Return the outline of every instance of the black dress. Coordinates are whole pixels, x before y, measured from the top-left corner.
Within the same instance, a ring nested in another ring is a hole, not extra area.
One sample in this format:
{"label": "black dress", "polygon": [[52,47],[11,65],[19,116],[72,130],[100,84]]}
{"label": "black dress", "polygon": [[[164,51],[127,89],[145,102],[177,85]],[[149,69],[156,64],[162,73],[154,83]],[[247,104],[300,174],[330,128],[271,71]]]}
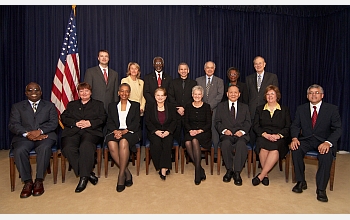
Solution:
{"label": "black dress", "polygon": [[[201,147],[205,148],[209,150],[211,148],[212,144],[212,135],[211,130],[212,118],[211,109],[209,104],[205,103],[200,107],[194,107],[192,103],[190,103],[186,105],[185,110],[185,115],[184,113],[185,119],[185,141],[190,141],[194,138],[196,138],[199,142],[201,146]],[[190,130],[199,130],[197,129],[201,129],[205,132],[203,132],[195,136],[191,136],[189,133]]]}

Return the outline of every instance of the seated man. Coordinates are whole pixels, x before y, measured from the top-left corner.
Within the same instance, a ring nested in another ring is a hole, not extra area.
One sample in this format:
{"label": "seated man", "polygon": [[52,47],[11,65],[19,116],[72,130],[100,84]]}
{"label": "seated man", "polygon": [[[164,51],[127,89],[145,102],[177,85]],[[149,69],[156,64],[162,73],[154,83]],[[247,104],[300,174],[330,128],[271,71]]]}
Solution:
{"label": "seated man", "polygon": [[337,143],[342,134],[340,113],[339,115],[338,106],[323,102],[324,92],[323,88],[315,83],[307,89],[307,97],[309,102],[298,107],[296,111],[295,118],[290,127],[292,140],[290,147],[292,151],[292,156],[297,184],[293,187],[292,191],[296,193],[301,193],[307,188],[307,184],[305,180],[305,169],[304,156],[309,151],[314,150],[319,152],[318,161],[318,169],[316,175],[316,182],[317,188],[316,192],[317,196],[317,200],[324,202],[328,202],[328,198],[326,194],[326,189],[330,176],[330,172],[333,160],[333,155],[335,155],[337,151]]}
{"label": "seated man", "polygon": [[[234,180],[234,184],[238,186],[242,186],[242,179],[240,175],[246,161],[248,152],[246,145],[249,140],[249,132],[251,125],[251,120],[248,105],[237,101],[240,96],[239,88],[235,85],[230,85],[227,92],[228,100],[220,103],[217,108],[217,113],[215,119],[215,125],[217,130],[220,135],[220,142],[223,159],[227,171],[223,178],[223,182],[230,182],[232,177]],[[235,160],[233,159],[235,154]]]}
{"label": "seated man", "polygon": [[[31,82],[26,86],[25,93],[28,99],[17,103],[13,104],[11,111],[9,122],[9,130],[15,135],[13,138],[11,143],[13,148],[15,163],[22,180],[25,184],[20,194],[20,198],[26,198],[32,195],[35,196],[41,196],[44,192],[43,181],[47,168],[50,164],[50,160],[52,152],[51,147],[56,144],[57,138],[55,131],[58,125],[58,121],[57,112],[55,106],[52,102],[41,99],[42,93],[41,88],[36,82]],[[28,155],[34,148],[37,154],[36,178],[34,184],[32,178],[30,160]]]}

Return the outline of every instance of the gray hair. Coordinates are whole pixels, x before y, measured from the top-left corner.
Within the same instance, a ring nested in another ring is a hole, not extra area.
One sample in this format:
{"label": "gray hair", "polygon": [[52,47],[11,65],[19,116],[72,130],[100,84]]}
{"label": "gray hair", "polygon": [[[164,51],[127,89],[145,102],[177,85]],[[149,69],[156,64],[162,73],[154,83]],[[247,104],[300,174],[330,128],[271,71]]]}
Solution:
{"label": "gray hair", "polygon": [[204,94],[204,90],[202,86],[198,85],[197,85],[193,87],[192,90],[192,95],[196,89],[197,90],[201,91],[202,95]]}
{"label": "gray hair", "polygon": [[319,85],[318,84],[314,84],[310,86],[309,86],[307,90],[307,95],[309,93],[310,89],[314,88],[319,89],[320,89],[322,94],[324,93],[324,92],[323,88]]}

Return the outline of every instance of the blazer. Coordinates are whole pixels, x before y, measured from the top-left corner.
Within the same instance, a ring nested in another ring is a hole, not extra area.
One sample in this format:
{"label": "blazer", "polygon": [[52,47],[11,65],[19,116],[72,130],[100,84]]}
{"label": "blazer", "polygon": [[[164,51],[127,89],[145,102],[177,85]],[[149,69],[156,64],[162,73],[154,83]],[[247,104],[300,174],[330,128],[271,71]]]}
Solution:
{"label": "blazer", "polygon": [[296,111],[295,118],[291,125],[291,138],[297,137],[300,140],[310,139],[308,138],[314,137],[321,142],[327,141],[331,142],[335,150],[332,152],[337,152],[337,143],[342,134],[341,121],[340,115],[337,106],[328,103],[322,102],[321,106],[319,110],[317,120],[314,128],[312,128],[311,115],[310,107],[310,103],[306,103],[298,106]]}
{"label": "blazer", "polygon": [[[148,105],[148,104],[152,105],[155,103],[154,92],[158,87],[157,77],[155,72],[154,71],[144,76],[144,87],[143,94],[146,100],[146,109]],[[165,91],[168,91],[171,80],[172,82],[172,77],[163,71],[162,75],[162,79],[161,86],[167,90]]]}
{"label": "blazer", "polygon": [[95,66],[86,70],[84,78],[84,81],[91,85],[92,87],[92,93],[91,98],[101,101],[104,103],[104,107],[107,113],[108,111],[108,104],[112,102],[118,102],[119,100],[118,92],[119,88],[119,82],[118,73],[112,69],[108,67],[108,81],[107,86],[104,79],[103,74],[99,66]]}
{"label": "blazer", "polygon": [[26,137],[23,137],[23,134],[30,131],[41,129],[44,134],[48,135],[48,138],[57,141],[57,135],[55,131],[58,125],[58,118],[57,111],[55,106],[52,102],[41,99],[35,113],[34,112],[31,105],[28,100],[24,100],[17,103],[13,104],[11,109],[9,123],[8,127],[10,131],[14,134],[11,144],[19,141],[28,140]]}
{"label": "blazer", "polygon": [[[240,81],[237,81],[237,85],[239,89],[240,94],[240,98],[239,96],[238,101],[242,102],[243,103],[248,105],[249,104],[248,93],[248,89],[246,84]],[[229,82],[224,85],[224,92],[222,100],[222,102],[228,100],[227,93],[228,89],[230,85],[230,82]]]}
{"label": "blazer", "polygon": [[84,105],[82,104],[80,99],[69,102],[65,111],[61,115],[61,120],[64,126],[62,133],[62,137],[68,136],[72,136],[77,133],[82,129],[76,127],[76,122],[82,120],[89,120],[92,126],[87,128],[83,129],[84,130],[92,135],[103,137],[103,133],[102,131],[103,127],[106,123],[107,115],[104,108],[103,102],[92,98]]}
{"label": "blazer", "polygon": [[141,79],[136,79],[136,86],[138,87],[135,87],[135,81],[132,80],[130,76],[126,77],[121,80],[121,83],[127,83],[130,85],[131,89],[129,100],[138,102],[139,104],[140,102],[140,109],[145,109],[146,100],[144,97],[143,93],[144,85],[144,81]]}
{"label": "blazer", "polygon": [[147,130],[149,135],[153,134],[158,130],[170,131],[168,132],[173,135],[176,128],[177,122],[177,114],[175,106],[165,102],[164,104],[165,110],[165,114],[166,116],[165,121],[162,125],[159,121],[158,117],[157,106],[155,102],[153,105],[149,105],[149,109],[145,115],[145,119]]}
{"label": "blazer", "polygon": [[220,136],[220,140],[223,135],[222,132],[225,129],[227,129],[234,133],[239,130],[243,130],[246,134],[242,137],[248,142],[250,140],[249,133],[251,126],[251,120],[248,105],[245,104],[240,102],[237,102],[236,119],[234,124],[232,119],[230,121],[231,117],[229,107],[229,101],[225,101],[220,103],[219,104],[217,108],[217,113],[215,116],[215,126]]}
{"label": "blazer", "polygon": [[183,89],[182,85],[183,79],[179,78],[173,79],[170,83],[168,92],[168,96],[169,102],[177,107],[185,107],[186,105],[187,104],[192,102],[193,101],[192,94],[192,88],[197,85],[197,81],[194,80],[187,77],[185,80],[185,86]]}
{"label": "blazer", "polygon": [[[127,129],[137,134],[140,139],[142,136],[140,121],[140,103],[133,101],[129,100],[129,101],[131,105],[129,111],[127,115],[126,120]],[[117,106],[119,102],[113,102],[109,104],[107,123],[106,122],[107,132],[109,133],[113,132],[115,130],[119,130],[120,124],[119,115],[118,111]]]}
{"label": "blazer", "polygon": [[[208,98],[207,99],[206,95],[207,94],[203,94],[203,101],[207,103],[211,106],[211,110],[213,111],[221,101],[224,93],[224,83],[222,79],[216,76],[212,75],[211,80],[211,85]],[[206,87],[206,75],[196,78],[197,84],[203,87],[205,93]]]}
{"label": "blazer", "polygon": [[274,85],[278,87],[278,79],[276,74],[270,73],[265,71],[260,90],[258,93],[257,86],[257,73],[252,74],[247,76],[246,79],[246,83],[248,90],[248,103],[251,116],[252,119],[254,119],[256,108],[258,106],[265,104],[266,102],[264,99],[265,88],[269,85]]}

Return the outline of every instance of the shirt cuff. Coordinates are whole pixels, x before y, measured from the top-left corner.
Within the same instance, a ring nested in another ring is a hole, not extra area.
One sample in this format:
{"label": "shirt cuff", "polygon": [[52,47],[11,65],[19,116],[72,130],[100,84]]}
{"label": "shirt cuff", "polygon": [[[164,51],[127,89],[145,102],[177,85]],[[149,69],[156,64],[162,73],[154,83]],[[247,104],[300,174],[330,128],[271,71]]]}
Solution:
{"label": "shirt cuff", "polygon": [[225,129],[220,133],[224,134],[225,133],[227,129]]}
{"label": "shirt cuff", "polygon": [[330,144],[330,148],[331,147],[333,146],[331,142],[327,141],[324,141]]}

